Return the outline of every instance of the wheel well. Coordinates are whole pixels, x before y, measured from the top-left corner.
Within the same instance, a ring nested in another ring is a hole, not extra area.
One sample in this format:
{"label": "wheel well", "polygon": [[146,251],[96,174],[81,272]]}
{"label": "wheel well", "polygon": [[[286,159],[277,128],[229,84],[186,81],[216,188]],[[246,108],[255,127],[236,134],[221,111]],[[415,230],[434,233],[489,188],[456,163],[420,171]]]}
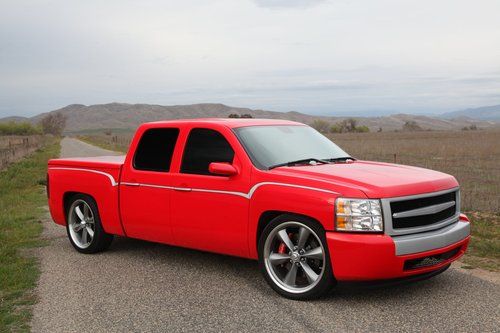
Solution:
{"label": "wheel well", "polygon": [[260,217],[259,218],[257,230],[256,241],[257,246],[262,232],[267,224],[275,218],[281,215],[285,214],[298,216],[309,219],[316,223],[322,228],[323,228],[322,224],[316,219],[306,215],[294,213],[295,212],[281,211],[267,211],[263,213],[262,213]]}

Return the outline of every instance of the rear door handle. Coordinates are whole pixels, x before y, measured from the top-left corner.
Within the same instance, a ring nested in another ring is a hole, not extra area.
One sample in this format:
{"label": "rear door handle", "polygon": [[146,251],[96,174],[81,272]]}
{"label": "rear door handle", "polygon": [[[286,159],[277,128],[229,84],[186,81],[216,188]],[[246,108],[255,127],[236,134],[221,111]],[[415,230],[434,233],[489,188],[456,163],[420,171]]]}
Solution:
{"label": "rear door handle", "polygon": [[120,183],[126,186],[141,186],[139,185],[141,184],[137,183],[122,182]]}

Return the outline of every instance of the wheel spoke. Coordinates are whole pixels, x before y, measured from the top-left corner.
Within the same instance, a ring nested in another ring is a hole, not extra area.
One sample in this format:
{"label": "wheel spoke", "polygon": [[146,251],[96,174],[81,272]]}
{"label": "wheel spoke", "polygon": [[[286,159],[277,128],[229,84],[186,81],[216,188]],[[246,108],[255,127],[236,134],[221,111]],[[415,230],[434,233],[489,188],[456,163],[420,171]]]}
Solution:
{"label": "wheel spoke", "polygon": [[307,228],[301,227],[299,231],[298,247],[299,249],[303,249],[310,234],[310,232]]}
{"label": "wheel spoke", "polygon": [[83,214],[86,220],[87,218],[88,220],[90,213],[90,212],[89,208],[85,203],[83,206],[84,209]]}
{"label": "wheel spoke", "polygon": [[78,223],[79,224],[75,223],[76,224],[72,225],[72,227],[75,232],[79,232],[82,228],[82,225]]}
{"label": "wheel spoke", "polygon": [[319,246],[306,252],[301,256],[308,258],[313,259],[323,260],[323,251],[321,247]]}
{"label": "wheel spoke", "polygon": [[287,254],[276,253],[272,253],[269,257],[269,261],[270,261],[272,265],[278,265],[287,262],[289,259],[290,261],[290,256]]}
{"label": "wheel spoke", "polygon": [[88,233],[86,228],[83,228],[82,231],[82,244],[87,244],[87,237]]}
{"label": "wheel spoke", "polygon": [[289,237],[287,232],[286,229],[284,229],[278,232],[278,233],[282,241],[283,241],[290,251],[292,251],[294,250],[294,246],[292,242]]}
{"label": "wheel spoke", "polygon": [[298,271],[298,266],[294,264],[293,263],[289,271],[285,277],[283,282],[288,285],[293,286],[295,285],[297,273]]}
{"label": "wheel spoke", "polygon": [[80,207],[77,206],[75,209],[75,212],[80,220],[83,221],[84,221],[84,215],[81,210]]}
{"label": "wheel spoke", "polygon": [[91,227],[87,225],[86,228],[87,233],[89,234],[92,239],[94,235],[94,232]]}
{"label": "wheel spoke", "polygon": [[319,277],[318,274],[316,274],[308,264],[304,262],[300,262],[301,266],[305,273],[308,281],[311,283],[315,282],[318,278]]}

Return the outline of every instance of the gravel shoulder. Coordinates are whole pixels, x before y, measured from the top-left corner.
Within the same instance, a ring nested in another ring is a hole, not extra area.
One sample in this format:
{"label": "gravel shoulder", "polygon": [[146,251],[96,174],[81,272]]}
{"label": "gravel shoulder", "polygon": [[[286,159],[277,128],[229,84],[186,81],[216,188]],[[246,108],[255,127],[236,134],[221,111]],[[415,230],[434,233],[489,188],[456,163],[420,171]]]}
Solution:
{"label": "gravel shoulder", "polygon": [[[453,268],[433,279],[397,287],[369,289],[364,288],[340,287],[326,298],[311,302],[291,301],[280,297],[267,286],[254,261],[157,244],[132,239],[116,238],[109,251],[95,255],[82,255],[73,250],[66,237],[65,229],[46,219],[43,236],[50,241],[49,245],[38,250],[42,271],[37,290],[39,301],[34,309],[32,328],[33,332],[111,332],[140,331],[144,332],[233,331],[251,332],[262,331],[311,331],[330,332],[334,331],[437,332],[499,331],[500,323],[500,289],[497,283],[480,278],[462,270]],[[68,157],[116,154],[67,137],[62,142],[61,156]]]}

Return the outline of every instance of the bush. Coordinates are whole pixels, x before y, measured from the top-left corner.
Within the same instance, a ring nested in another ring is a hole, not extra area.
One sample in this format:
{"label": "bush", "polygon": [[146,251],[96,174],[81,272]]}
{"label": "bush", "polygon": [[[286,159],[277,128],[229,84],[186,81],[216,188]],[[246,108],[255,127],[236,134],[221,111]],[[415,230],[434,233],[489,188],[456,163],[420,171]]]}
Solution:
{"label": "bush", "polygon": [[366,126],[357,126],[358,123],[356,119],[352,118],[349,118],[337,123],[333,125],[329,128],[330,133],[354,133],[352,132],[362,133],[369,132],[369,128]]}
{"label": "bush", "polygon": [[41,129],[38,127],[36,127],[29,123],[25,122],[20,123],[14,122],[10,122],[6,123],[0,123],[0,135],[30,135],[41,134]]}
{"label": "bush", "polygon": [[462,130],[465,131],[472,130],[476,130],[478,129],[476,125],[474,124],[472,125],[463,127]]}
{"label": "bush", "polygon": [[355,131],[359,133],[365,133],[370,132],[369,128],[366,126],[359,126],[355,128]]}
{"label": "bush", "polygon": [[330,128],[330,133],[342,133],[342,129],[340,125],[338,124],[340,123],[337,123],[333,125]]}
{"label": "bush", "polygon": [[230,118],[252,118],[254,117],[250,114],[241,114],[243,115],[235,114],[231,114],[227,117]]}
{"label": "bush", "polygon": [[322,133],[327,133],[329,129],[330,125],[330,123],[324,120],[319,119],[315,119],[311,125],[311,126],[319,132]]}
{"label": "bush", "polygon": [[421,126],[415,121],[406,121],[402,128],[403,131],[421,131],[423,130]]}

